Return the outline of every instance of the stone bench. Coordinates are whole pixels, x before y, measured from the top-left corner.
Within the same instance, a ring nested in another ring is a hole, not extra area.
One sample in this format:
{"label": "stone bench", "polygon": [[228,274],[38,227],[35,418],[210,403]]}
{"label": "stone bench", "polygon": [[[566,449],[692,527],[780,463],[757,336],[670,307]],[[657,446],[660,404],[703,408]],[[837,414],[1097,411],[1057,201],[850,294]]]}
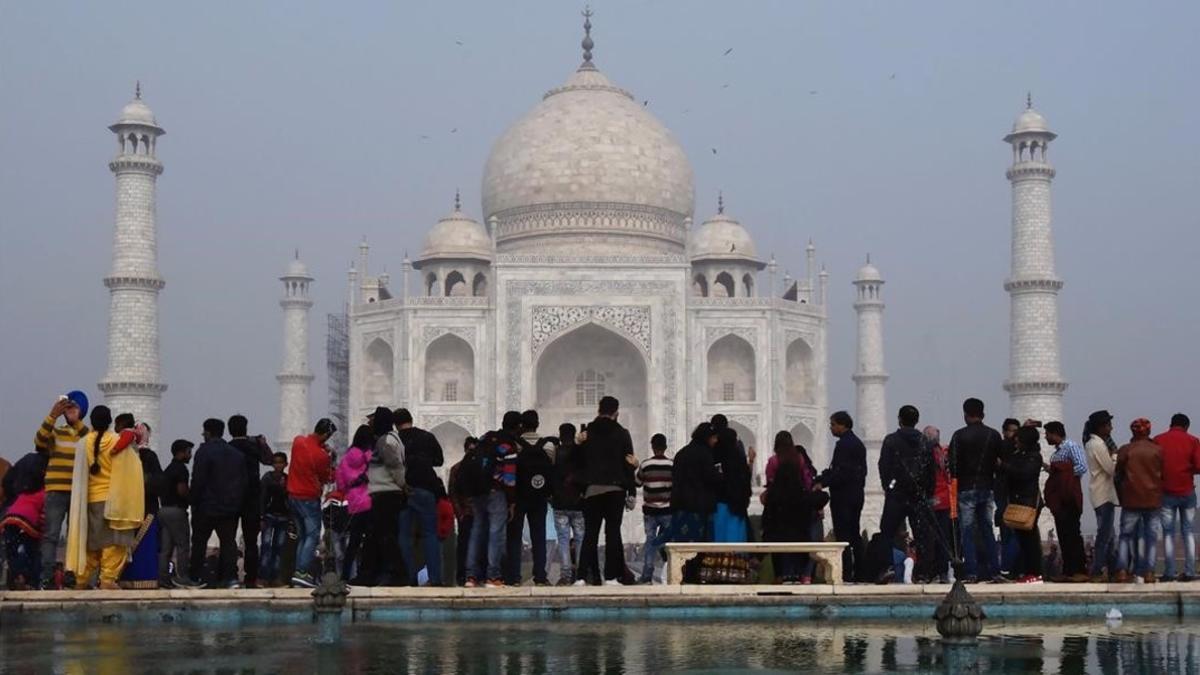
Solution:
{"label": "stone bench", "polygon": [[844,542],[705,542],[672,542],[665,545],[667,556],[667,585],[681,585],[683,581],[683,568],[686,561],[701,553],[752,553],[756,554],[777,553],[806,553],[811,555],[825,579],[832,585],[842,585],[842,552],[849,545]]}

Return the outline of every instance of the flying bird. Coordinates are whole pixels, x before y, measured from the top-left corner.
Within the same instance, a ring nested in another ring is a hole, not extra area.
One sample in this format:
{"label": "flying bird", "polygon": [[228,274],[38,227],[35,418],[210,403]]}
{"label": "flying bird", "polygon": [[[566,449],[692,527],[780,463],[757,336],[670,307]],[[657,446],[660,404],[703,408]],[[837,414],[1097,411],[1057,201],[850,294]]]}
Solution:
{"label": "flying bird", "polygon": [[715,147],[710,149],[713,155],[715,155],[717,154],[717,150]]}
{"label": "flying bird", "polygon": [[896,79],[896,73],[892,73],[889,78],[889,80],[893,80]]}
{"label": "flying bird", "polygon": [[730,54],[733,50],[733,48],[728,48],[723,54],[723,56],[726,56]]}
{"label": "flying bird", "polygon": [[648,100],[644,100],[643,103],[643,107],[647,107],[648,105]]}
{"label": "flying bird", "polygon": [[454,128],[449,132],[452,133],[452,134],[457,132],[457,128]]}
{"label": "flying bird", "polygon": [[419,139],[420,138],[422,140],[428,140],[430,137],[427,135],[420,135]]}
{"label": "flying bird", "polygon": [[464,42],[460,40],[456,40],[455,43],[459,46],[463,46]]}
{"label": "flying bird", "polygon": [[816,95],[818,92],[818,90],[810,90],[809,93],[811,95]]}
{"label": "flying bird", "polygon": [[728,83],[724,83],[721,88],[724,89],[729,87],[729,85]]}

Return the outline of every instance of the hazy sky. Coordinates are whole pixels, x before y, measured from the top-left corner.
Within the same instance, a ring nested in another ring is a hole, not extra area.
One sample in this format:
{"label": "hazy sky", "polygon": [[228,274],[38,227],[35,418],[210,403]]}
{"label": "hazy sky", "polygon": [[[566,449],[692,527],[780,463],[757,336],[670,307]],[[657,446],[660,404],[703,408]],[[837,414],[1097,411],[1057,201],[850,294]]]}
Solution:
{"label": "hazy sky", "polygon": [[[1006,2],[1002,3],[614,2],[595,1],[595,60],[601,70],[640,99],[678,136],[696,169],[697,221],[713,213],[717,189],[755,237],[760,251],[801,274],[804,244],[811,235],[831,274],[830,406],[853,408],[854,321],[850,280],[868,251],[885,276],[888,407],[912,401],[929,422],[953,429],[963,396],[981,395],[996,422],[1007,410],[1008,298],[1001,287],[1009,267],[1009,149],[1001,142],[1029,92],[1055,131],[1054,229],[1061,277],[1061,333],[1069,434],[1077,436],[1086,413],[1102,406],[1115,412],[1121,439],[1132,416],[1151,416],[1160,428],[1177,409],[1200,415],[1194,302],[1200,183],[1200,136],[1197,132],[1196,3]],[[15,457],[29,450],[34,431],[57,394],[78,386],[92,392],[106,368],[107,289],[113,221],[112,124],[138,79],[166,134],[157,150],[166,167],[158,191],[163,369],[167,383],[160,448],[176,436],[198,437],[203,417],[243,411],[256,432],[277,433],[281,273],[296,246],[316,277],[311,346],[314,416],[325,410],[324,320],[345,298],[346,270],[363,235],[373,244],[373,260],[397,276],[403,251],[418,252],[426,230],[450,208],[456,186],[477,219],[482,168],[493,139],[578,66],[581,32],[578,2],[518,2],[266,3],[3,2],[0,6],[0,346],[0,455]]]}

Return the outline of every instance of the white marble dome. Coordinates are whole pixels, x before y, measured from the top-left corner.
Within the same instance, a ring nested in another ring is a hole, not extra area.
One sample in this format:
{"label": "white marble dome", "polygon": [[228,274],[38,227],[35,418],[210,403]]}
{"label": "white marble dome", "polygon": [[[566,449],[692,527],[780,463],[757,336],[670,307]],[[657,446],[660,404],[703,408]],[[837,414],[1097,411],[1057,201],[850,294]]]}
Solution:
{"label": "white marble dome", "polygon": [[856,277],[856,281],[861,282],[878,282],[883,280],[879,269],[869,261],[859,269]]}
{"label": "white marble dome", "polygon": [[758,263],[756,248],[752,238],[744,226],[738,221],[727,214],[719,212],[700,226],[693,234],[691,245],[691,257],[693,261],[704,260],[745,260]]}
{"label": "white marble dome", "polygon": [[156,120],[152,111],[139,96],[135,98],[123,107],[118,119],[117,124],[133,124],[151,126],[157,126]]}
{"label": "white marble dome", "polygon": [[1024,110],[1018,117],[1013,125],[1013,133],[1040,132],[1049,132],[1049,127],[1044,117],[1035,110],[1030,107]]}
{"label": "white marble dome", "polygon": [[491,240],[482,225],[462,212],[457,205],[452,212],[438,221],[427,234],[420,260],[445,259],[480,258],[490,260],[492,252]]}
{"label": "white marble dome", "polygon": [[297,254],[297,257],[290,261],[287,268],[285,277],[302,277],[306,278],[309,276],[306,265],[301,261],[299,259]]}
{"label": "white marble dome", "polygon": [[495,143],[485,165],[482,187],[482,203],[485,219],[498,218],[497,243],[502,249],[593,246],[619,242],[637,249],[644,241],[651,250],[682,252],[686,237],[685,221],[693,212],[693,170],[683,150],[667,128],[627,92],[615,86],[587,62],[560,87],[547,92],[542,101],[508,129]]}

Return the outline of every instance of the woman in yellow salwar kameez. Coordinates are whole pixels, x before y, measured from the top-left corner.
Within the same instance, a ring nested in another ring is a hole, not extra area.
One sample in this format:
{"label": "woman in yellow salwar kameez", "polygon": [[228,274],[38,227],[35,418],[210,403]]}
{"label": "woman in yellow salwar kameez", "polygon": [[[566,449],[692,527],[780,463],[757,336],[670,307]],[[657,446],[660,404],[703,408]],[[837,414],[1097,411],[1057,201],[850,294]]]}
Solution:
{"label": "woman in yellow salwar kameez", "polygon": [[110,431],[112,416],[110,409],[104,406],[95,406],[90,416],[92,431],[80,440],[76,452],[68,528],[66,570],[76,574],[76,589],[86,589],[95,575],[99,572],[99,589],[114,590],[119,588],[117,581],[127,561],[138,530],[144,518],[144,489],[141,463],[137,453],[125,451],[119,435]]}

